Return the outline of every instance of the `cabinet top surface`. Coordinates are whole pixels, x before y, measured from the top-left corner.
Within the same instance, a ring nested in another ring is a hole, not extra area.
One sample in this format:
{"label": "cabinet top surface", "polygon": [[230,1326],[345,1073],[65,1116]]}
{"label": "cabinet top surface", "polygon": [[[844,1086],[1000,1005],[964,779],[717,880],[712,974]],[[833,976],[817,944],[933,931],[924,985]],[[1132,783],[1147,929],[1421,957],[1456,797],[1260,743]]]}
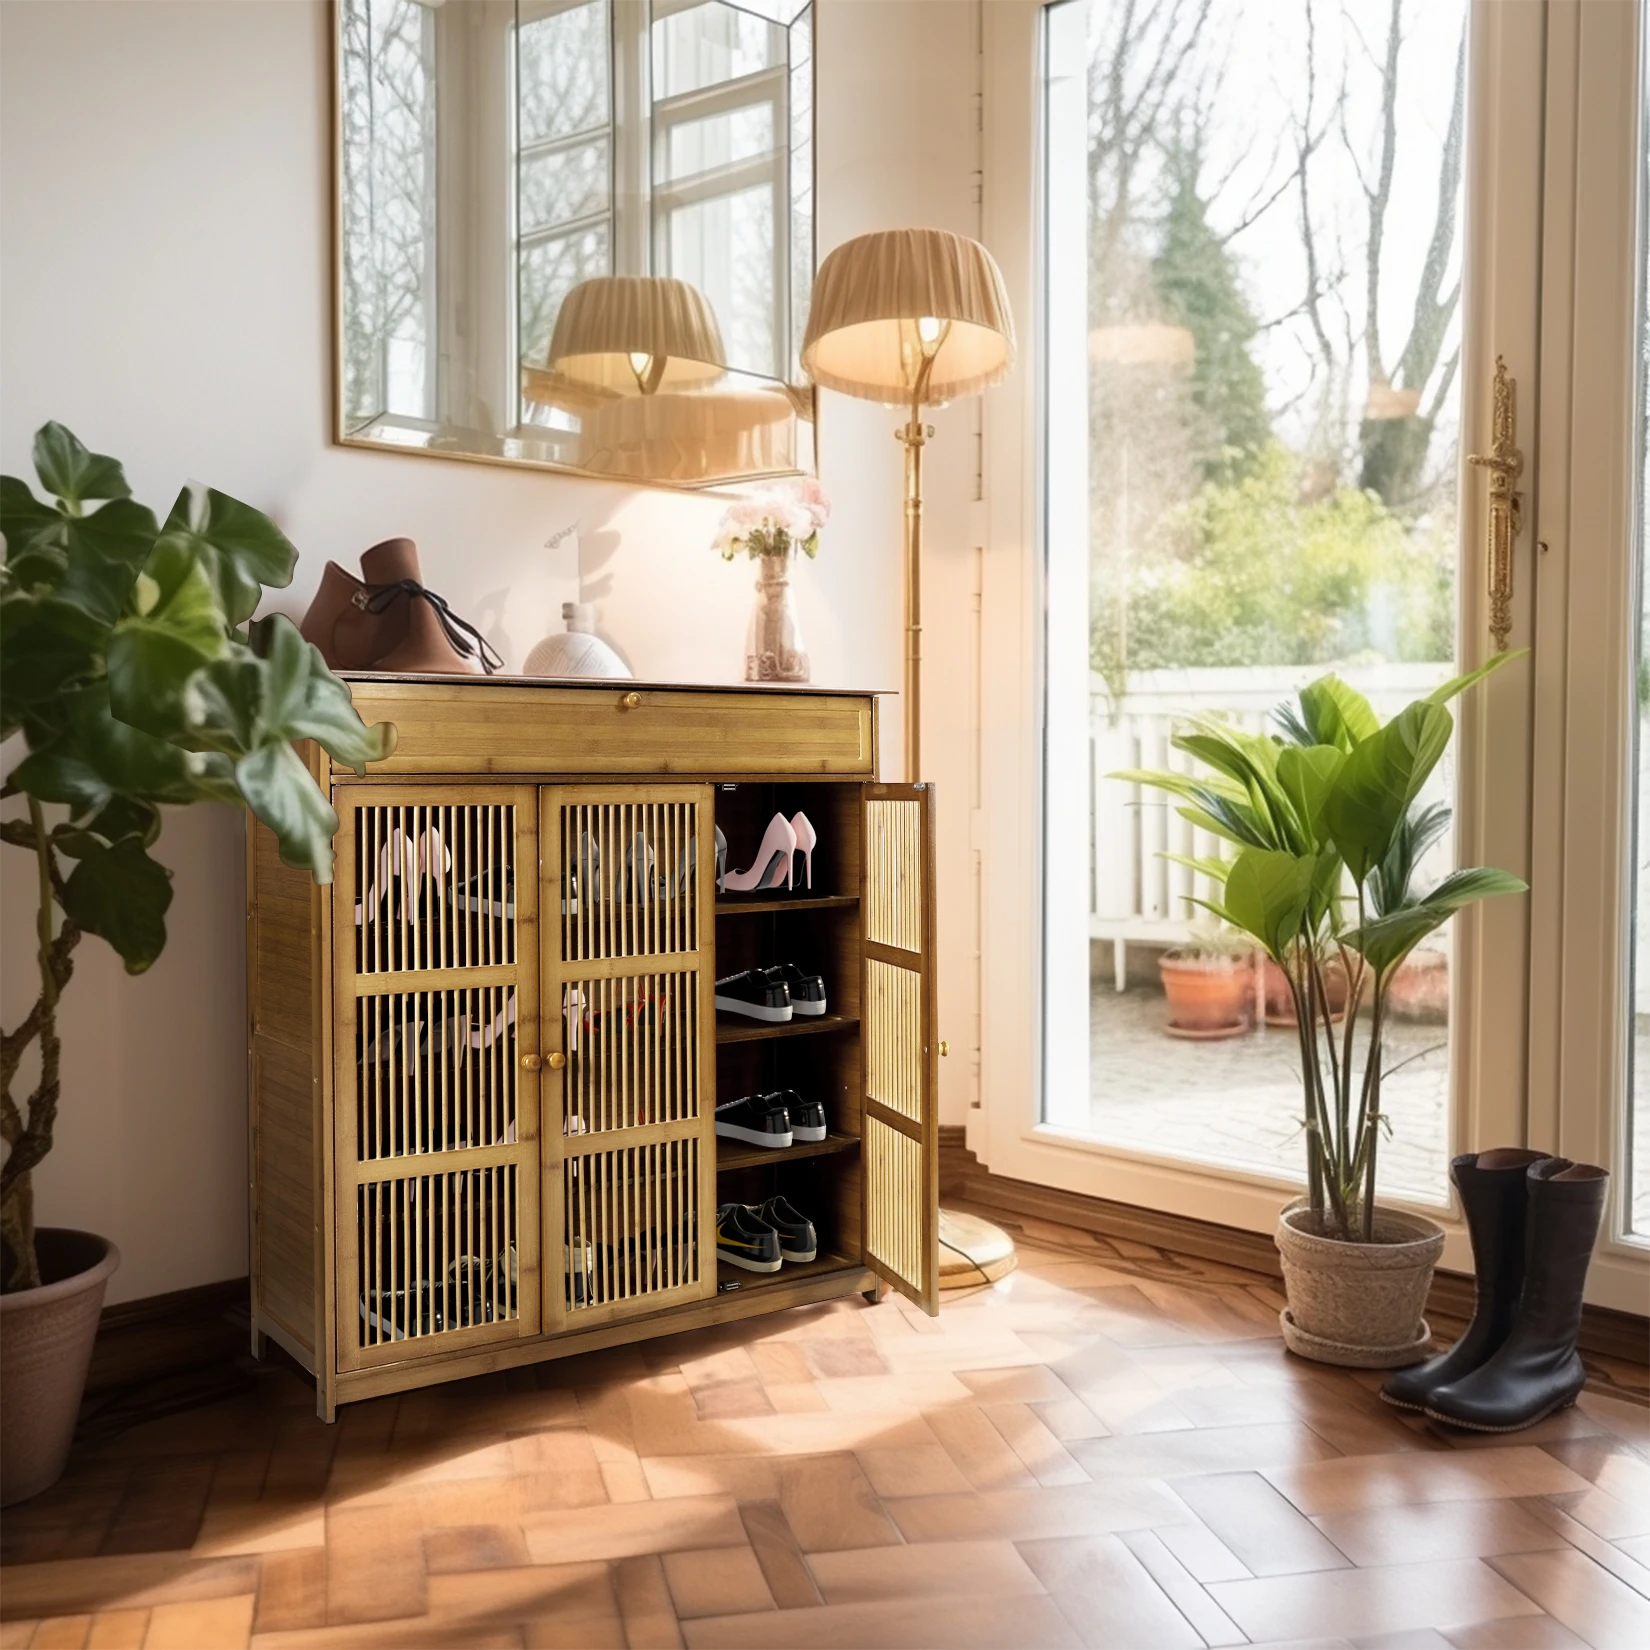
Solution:
{"label": "cabinet top surface", "polygon": [[878,688],[860,689],[822,687],[808,683],[703,683],[657,682],[627,678],[555,677],[499,673],[490,676],[432,673],[393,673],[362,671],[339,671],[335,673],[345,682],[376,686],[425,685],[468,691],[499,687],[520,688],[666,692],[689,694],[747,694],[760,697],[818,696],[867,698],[897,696],[895,690]]}

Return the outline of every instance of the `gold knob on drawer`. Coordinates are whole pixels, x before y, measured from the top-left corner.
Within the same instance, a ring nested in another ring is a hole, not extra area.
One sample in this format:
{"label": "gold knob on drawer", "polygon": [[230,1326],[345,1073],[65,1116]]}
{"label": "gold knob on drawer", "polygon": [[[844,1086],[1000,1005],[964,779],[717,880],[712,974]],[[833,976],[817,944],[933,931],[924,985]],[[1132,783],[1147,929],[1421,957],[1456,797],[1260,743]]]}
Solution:
{"label": "gold knob on drawer", "polygon": [[941,1040],[938,1046],[940,1055],[943,1056],[948,1056],[949,1052],[949,1043],[945,1040]]}
{"label": "gold knob on drawer", "polygon": [[640,707],[642,701],[640,693],[635,691],[629,691],[622,696],[620,702],[621,708],[633,710]]}
{"label": "gold knob on drawer", "polygon": [[548,1055],[548,1065],[555,1070],[562,1070],[566,1065],[566,1056],[558,1051]]}
{"label": "gold knob on drawer", "polygon": [[539,1069],[541,1064],[540,1056],[532,1053],[524,1053],[520,1059],[521,1066],[528,1071],[535,1071]]}

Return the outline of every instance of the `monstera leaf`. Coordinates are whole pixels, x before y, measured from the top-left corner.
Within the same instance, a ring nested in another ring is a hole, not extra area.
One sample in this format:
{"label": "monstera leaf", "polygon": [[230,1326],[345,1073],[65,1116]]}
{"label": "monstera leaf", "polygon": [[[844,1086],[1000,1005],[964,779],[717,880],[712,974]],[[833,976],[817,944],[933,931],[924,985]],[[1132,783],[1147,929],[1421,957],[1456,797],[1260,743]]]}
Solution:
{"label": "monstera leaf", "polygon": [[62,888],[64,908],[79,928],[108,940],[133,972],[149,966],[163,949],[171,875],[148,853],[159,833],[160,807],[209,800],[245,804],[276,833],[284,859],[330,879],[334,812],[291,745],[310,738],[359,772],[394,748],[394,728],[363,726],[344,686],[284,617],[249,624],[266,588],[289,584],[297,553],[278,528],[257,510],[214,490],[192,486],[182,490],[164,524],[134,499],[119,462],[89,450],[62,425],[49,424],[35,437],[34,460],[44,500],[19,478],[0,476],[0,528],[7,550],[0,586],[0,690],[6,734],[22,731],[28,750],[7,777],[13,788],[67,809],[69,818],[51,828],[51,845],[75,863]]}

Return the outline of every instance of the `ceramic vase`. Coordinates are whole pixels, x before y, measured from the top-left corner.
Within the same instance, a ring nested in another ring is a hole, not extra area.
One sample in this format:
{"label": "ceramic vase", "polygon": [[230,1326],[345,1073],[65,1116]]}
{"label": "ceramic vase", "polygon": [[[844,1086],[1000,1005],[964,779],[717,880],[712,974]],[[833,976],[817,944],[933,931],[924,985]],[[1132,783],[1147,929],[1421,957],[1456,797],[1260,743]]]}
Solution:
{"label": "ceramic vase", "polygon": [[793,551],[758,556],[757,598],[747,635],[745,680],[752,682],[805,683],[810,680],[810,665],[796,612],[792,583]]}

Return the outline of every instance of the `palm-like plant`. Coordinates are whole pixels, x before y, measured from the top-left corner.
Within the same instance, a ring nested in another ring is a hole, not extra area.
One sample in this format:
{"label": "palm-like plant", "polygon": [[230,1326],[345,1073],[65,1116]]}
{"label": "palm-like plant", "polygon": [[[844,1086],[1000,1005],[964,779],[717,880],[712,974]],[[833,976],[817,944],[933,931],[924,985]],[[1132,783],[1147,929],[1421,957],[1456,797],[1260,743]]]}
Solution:
{"label": "palm-like plant", "polygon": [[[1177,797],[1181,817],[1237,848],[1231,857],[1177,859],[1222,887],[1222,898],[1194,902],[1255,939],[1285,974],[1294,1001],[1300,1045],[1309,1206],[1325,1236],[1373,1242],[1378,1143],[1385,1120],[1381,1100],[1387,993],[1394,975],[1418,943],[1463,907],[1486,897],[1525,891],[1522,879],[1490,867],[1457,870],[1428,890],[1417,886],[1417,868],[1426,849],[1448,828],[1450,809],[1418,798],[1454,732],[1448,702],[1517,654],[1502,654],[1408,706],[1383,726],[1365,697],[1333,674],[1313,682],[1275,713],[1281,736],[1249,733],[1210,716],[1193,718],[1171,743],[1201,764],[1201,773],[1125,770],[1111,777],[1155,787]],[[1349,981],[1347,1011],[1336,1041],[1324,965],[1337,955]]]}

